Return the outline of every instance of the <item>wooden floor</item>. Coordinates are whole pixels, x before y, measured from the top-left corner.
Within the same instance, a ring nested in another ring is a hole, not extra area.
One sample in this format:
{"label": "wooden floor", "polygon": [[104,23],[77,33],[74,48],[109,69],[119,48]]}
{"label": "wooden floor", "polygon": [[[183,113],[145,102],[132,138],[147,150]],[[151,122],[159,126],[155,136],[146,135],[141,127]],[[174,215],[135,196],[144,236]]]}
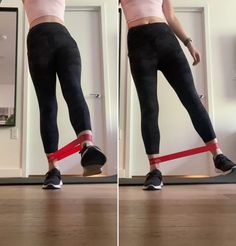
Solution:
{"label": "wooden floor", "polygon": [[94,246],[115,246],[117,241],[116,212],[117,208],[116,193],[116,184],[104,184],[102,185],[64,185],[62,190],[51,190],[46,191],[41,189],[41,186],[0,186],[0,245],[3,246]]}
{"label": "wooden floor", "polygon": [[120,246],[149,246],[153,245],[164,246],[236,246],[236,185],[226,185],[205,185],[165,186],[162,191],[142,191],[140,186],[136,186],[120,187]]}
{"label": "wooden floor", "polygon": [[[7,246],[92,246],[116,246],[116,184],[103,184],[101,185],[64,185],[63,190],[53,191],[43,191],[40,186],[0,186],[0,246]],[[165,186],[162,191],[154,192],[145,192],[138,186],[120,187],[120,246],[144,246],[148,245],[169,246],[236,246],[236,185],[227,185],[191,185]]]}

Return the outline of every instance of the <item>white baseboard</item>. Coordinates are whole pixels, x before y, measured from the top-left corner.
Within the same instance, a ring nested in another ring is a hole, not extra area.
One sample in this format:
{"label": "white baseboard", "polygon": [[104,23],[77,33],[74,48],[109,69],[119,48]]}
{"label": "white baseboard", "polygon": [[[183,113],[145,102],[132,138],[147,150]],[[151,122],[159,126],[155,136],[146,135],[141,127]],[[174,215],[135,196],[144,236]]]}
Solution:
{"label": "white baseboard", "polygon": [[125,169],[119,169],[119,178],[126,178],[126,174]]}
{"label": "white baseboard", "polygon": [[4,178],[17,177],[22,177],[22,169],[18,168],[20,169],[16,168],[8,169],[4,168],[0,168],[0,178]]}

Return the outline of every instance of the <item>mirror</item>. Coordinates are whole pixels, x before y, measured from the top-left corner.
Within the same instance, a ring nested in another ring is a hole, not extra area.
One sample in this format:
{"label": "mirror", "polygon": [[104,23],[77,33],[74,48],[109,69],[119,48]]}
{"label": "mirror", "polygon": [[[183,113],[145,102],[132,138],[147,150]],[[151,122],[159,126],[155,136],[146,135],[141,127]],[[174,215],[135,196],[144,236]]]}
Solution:
{"label": "mirror", "polygon": [[16,104],[16,85],[17,63],[17,50],[18,12],[18,8],[0,8],[0,126],[15,126]]}

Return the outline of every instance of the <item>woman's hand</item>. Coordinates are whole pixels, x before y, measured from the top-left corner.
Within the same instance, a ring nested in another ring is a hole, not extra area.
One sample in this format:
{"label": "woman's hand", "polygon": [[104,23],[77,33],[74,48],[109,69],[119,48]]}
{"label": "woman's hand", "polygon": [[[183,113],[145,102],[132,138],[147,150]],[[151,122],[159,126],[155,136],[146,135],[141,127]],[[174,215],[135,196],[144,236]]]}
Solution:
{"label": "woman's hand", "polygon": [[199,51],[195,48],[192,42],[189,42],[187,46],[188,49],[190,53],[193,58],[193,66],[197,65],[200,61],[201,59],[201,55]]}
{"label": "woman's hand", "polygon": [[[185,31],[175,14],[172,4],[171,0],[164,0],[163,3],[163,11],[166,19],[169,25],[172,30],[182,42],[184,42],[188,36]],[[191,41],[187,44],[187,48],[188,48],[190,53],[193,58],[193,65],[197,65],[200,61],[200,54],[198,50],[194,47]]]}

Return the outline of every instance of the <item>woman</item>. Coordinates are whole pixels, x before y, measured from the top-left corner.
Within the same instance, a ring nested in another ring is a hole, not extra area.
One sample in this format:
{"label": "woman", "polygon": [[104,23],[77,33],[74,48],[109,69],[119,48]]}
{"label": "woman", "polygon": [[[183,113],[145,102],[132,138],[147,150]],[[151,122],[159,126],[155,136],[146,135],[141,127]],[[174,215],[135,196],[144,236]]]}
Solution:
{"label": "woman", "polygon": [[[195,88],[191,71],[189,65],[176,37],[180,39],[188,49],[193,59],[193,65],[197,65],[200,61],[200,54],[176,17],[170,0],[120,0],[126,18],[129,30],[128,33],[128,53],[132,75],[136,87],[141,109],[141,130],[146,152],[149,160],[154,165],[150,165],[150,171],[147,175],[144,185],[144,190],[153,189],[159,190],[162,186],[162,175],[159,169],[159,164],[156,159],[159,155],[160,132],[157,121],[158,117],[157,84],[157,70],[161,71],[177,94],[190,116],[195,129],[198,133],[206,145],[218,142],[210,120],[208,115],[200,100]],[[230,173],[236,165],[224,155],[219,147],[214,151],[212,151],[213,158],[216,169],[224,173]]]}
{"label": "woman", "polygon": [[[59,136],[56,118],[57,118],[56,83],[56,74],[58,75],[63,95],[68,106],[70,119],[72,125],[82,149],[81,152],[81,164],[84,169],[84,176],[101,173],[101,167],[106,163],[106,158],[99,148],[93,145],[89,111],[81,88],[81,65],[80,54],[76,43],[64,25],[65,0],[23,0],[30,27],[27,39],[28,55],[28,59],[30,72],[38,99],[40,114],[40,130],[44,148],[46,155],[48,156],[58,150],[58,140]],[[45,189],[54,189],[61,188],[62,182],[60,173],[56,160],[48,160],[49,171],[47,172],[43,187]]]}

